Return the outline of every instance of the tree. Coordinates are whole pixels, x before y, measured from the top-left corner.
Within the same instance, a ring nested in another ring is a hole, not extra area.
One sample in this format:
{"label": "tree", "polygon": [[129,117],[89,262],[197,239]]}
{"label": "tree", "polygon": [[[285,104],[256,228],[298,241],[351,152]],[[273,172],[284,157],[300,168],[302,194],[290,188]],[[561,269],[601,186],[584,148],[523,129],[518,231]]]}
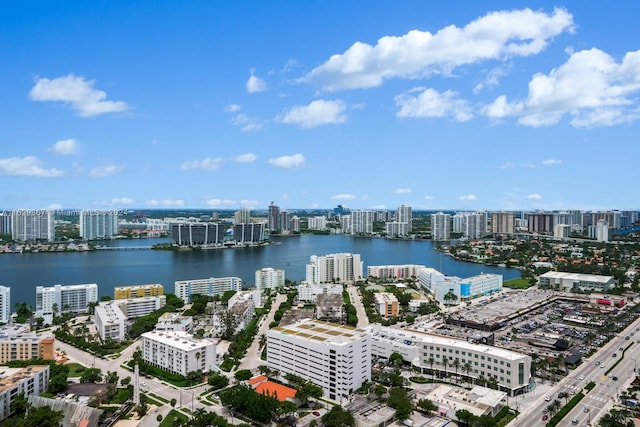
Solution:
{"label": "tree", "polygon": [[175,406],[177,402],[178,401],[174,398],[172,398],[170,402],[170,404],[172,408],[175,407]]}
{"label": "tree", "polygon": [[218,389],[226,387],[229,383],[229,379],[225,376],[215,372],[211,373],[208,377],[208,384],[213,387],[214,390],[218,390]]}
{"label": "tree", "polygon": [[389,397],[386,404],[396,410],[396,418],[402,421],[408,419],[413,411],[413,405],[411,401],[407,395],[407,390],[403,388],[393,388],[389,390]]}
{"label": "tree", "polygon": [[355,426],[355,419],[351,413],[345,410],[341,406],[335,405],[330,411],[323,415],[321,419],[323,426],[328,427],[336,427]]}
{"label": "tree", "polygon": [[427,399],[420,399],[417,403],[417,407],[421,410],[428,413],[432,411],[436,411],[438,408],[438,406],[434,404],[431,400]]}
{"label": "tree", "polygon": [[244,370],[239,370],[235,372],[234,376],[237,381],[245,381],[250,379],[253,375],[250,370],[246,369],[242,369]]}
{"label": "tree", "polygon": [[397,352],[393,352],[389,357],[389,363],[397,369],[401,366],[404,360],[402,355],[401,354]]}
{"label": "tree", "polygon": [[96,383],[101,381],[102,379],[102,374],[100,369],[98,368],[87,368],[89,369],[85,369],[81,375],[80,380],[81,383]]}
{"label": "tree", "polygon": [[119,379],[118,374],[116,371],[108,371],[105,375],[104,380],[107,384],[117,384]]}

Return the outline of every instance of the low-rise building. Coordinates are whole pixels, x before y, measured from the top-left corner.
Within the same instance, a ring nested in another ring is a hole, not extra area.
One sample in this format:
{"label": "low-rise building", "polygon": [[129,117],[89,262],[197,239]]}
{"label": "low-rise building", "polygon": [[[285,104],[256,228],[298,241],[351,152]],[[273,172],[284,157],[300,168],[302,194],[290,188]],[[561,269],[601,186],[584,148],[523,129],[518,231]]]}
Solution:
{"label": "low-rise building", "polygon": [[50,360],[54,360],[54,346],[55,340],[53,336],[46,334],[32,333],[22,332],[22,328],[12,331],[13,325],[10,327],[4,326],[0,331],[0,363],[4,363],[15,360],[28,360],[36,358]]}
{"label": "low-rise building", "polygon": [[175,295],[181,299],[187,304],[190,302],[191,295],[198,294],[208,296],[221,296],[227,291],[233,290],[238,291],[242,290],[242,279],[238,277],[221,277],[217,278],[211,277],[212,278],[178,281],[175,282]]}
{"label": "low-rise building", "polygon": [[324,283],[318,284],[302,283],[298,285],[298,300],[308,302],[315,303],[317,296],[323,294],[331,294],[342,295],[343,289],[343,285],[337,284]]}
{"label": "low-rise building", "polygon": [[606,293],[610,289],[615,287],[616,283],[613,276],[594,275],[589,274],[571,273],[565,272],[549,271],[539,276],[539,285],[557,290],[568,291],[589,291],[602,292]]}
{"label": "low-rise building", "polygon": [[383,292],[379,292],[374,294],[375,302],[378,312],[381,316],[385,318],[396,317],[399,315],[399,302],[397,298],[391,293]]}
{"label": "low-rise building", "polygon": [[145,285],[123,286],[114,288],[114,299],[125,299],[146,297],[153,296],[158,296],[163,295],[163,286],[160,284],[143,284]]}
{"label": "low-rise building", "polygon": [[503,276],[495,274],[481,274],[464,279],[453,276],[448,276],[442,281],[438,281],[435,290],[435,297],[438,302],[448,304],[457,304],[463,301],[467,301],[501,291],[503,288]]}
{"label": "low-rise building", "polygon": [[215,368],[216,357],[216,347],[214,342],[207,339],[197,339],[192,335],[181,332],[157,331],[142,333],[142,357],[145,362],[166,371],[185,376],[190,372],[207,372]]}
{"label": "low-rise building", "polygon": [[127,317],[120,308],[117,303],[117,299],[113,301],[102,302],[95,307],[94,316],[94,321],[96,326],[96,330],[102,341],[122,341],[125,339],[127,330]]}
{"label": "low-rise building", "polygon": [[182,316],[177,313],[164,313],[159,318],[155,328],[156,331],[167,331],[178,332],[193,333],[193,317],[189,316]]}
{"label": "low-rise building", "polygon": [[46,392],[48,386],[49,376],[49,365],[33,365],[25,368],[12,368],[2,367],[2,372],[0,375],[0,421],[8,418],[11,414],[11,405],[12,401],[18,394],[23,393],[25,397],[36,395]]}

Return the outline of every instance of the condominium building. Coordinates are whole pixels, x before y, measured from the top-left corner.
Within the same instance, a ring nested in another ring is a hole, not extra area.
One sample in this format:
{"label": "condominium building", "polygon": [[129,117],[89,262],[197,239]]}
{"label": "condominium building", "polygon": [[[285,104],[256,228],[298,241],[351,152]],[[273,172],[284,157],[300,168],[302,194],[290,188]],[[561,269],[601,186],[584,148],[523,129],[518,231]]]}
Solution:
{"label": "condominium building", "polygon": [[88,240],[110,238],[118,234],[118,222],[119,216],[117,210],[100,211],[92,210],[81,210],[79,214],[79,233],[81,238]]}
{"label": "condominium building", "polygon": [[158,296],[151,296],[118,300],[115,301],[123,312],[128,320],[130,320],[144,316],[158,310],[166,305],[166,295],[160,295]]}
{"label": "condominium building", "polygon": [[373,232],[373,218],[374,212],[366,210],[355,210],[351,212],[351,235],[372,234]]}
{"label": "condominium building", "polygon": [[126,338],[127,328],[127,318],[118,305],[116,300],[113,301],[101,302],[95,307],[94,316],[96,331],[103,342],[108,341],[122,341]]}
{"label": "condominium building", "polygon": [[395,279],[399,280],[404,279],[410,279],[417,278],[420,270],[427,267],[420,265],[416,265],[409,264],[405,265],[395,265],[373,266],[367,266],[367,275],[369,278],[388,279]]}
{"label": "condominium building", "polygon": [[545,234],[549,234],[553,232],[554,220],[554,215],[549,213],[532,213],[528,215],[528,230],[530,233]]}
{"label": "condominium building", "polygon": [[191,296],[197,294],[208,296],[221,296],[228,290],[238,291],[242,290],[242,280],[238,277],[229,277],[213,278],[178,281],[175,282],[175,295],[180,298],[186,303],[189,303]]}
{"label": "condominium building", "polygon": [[320,256],[312,255],[310,258],[310,263],[306,265],[306,283],[314,284],[325,283],[336,283],[355,282],[363,277],[363,263],[360,259],[360,254],[342,253]]}
{"label": "condominium building", "polygon": [[11,300],[10,295],[11,291],[10,287],[4,286],[0,286],[0,323],[4,323],[4,324],[8,323],[11,317]]}
{"label": "condominium building", "polygon": [[252,221],[250,211],[248,208],[241,208],[236,212],[234,214],[234,224],[250,224]]}
{"label": "condominium building", "polygon": [[392,222],[385,222],[385,232],[388,237],[403,237],[409,235],[409,224],[404,222]]}
{"label": "condominium building", "polygon": [[487,212],[458,212],[452,217],[453,227],[453,231],[457,233],[462,233],[463,237],[469,239],[478,239],[484,236],[487,232]]}
{"label": "condominium building", "polygon": [[234,225],[233,230],[233,234],[236,244],[253,244],[260,243],[264,241],[265,229],[265,223],[252,223],[250,224],[238,224]]}
{"label": "condominium building", "polygon": [[457,304],[462,301],[466,301],[501,291],[503,287],[503,276],[495,274],[481,274],[464,279],[458,277],[452,276],[447,277],[443,280],[438,282],[435,288],[435,299],[441,303],[450,304]]}
{"label": "condominium building", "polygon": [[371,381],[371,356],[370,339],[366,331],[349,327],[307,319],[288,326],[271,328],[267,333],[267,365],[270,369],[279,371],[281,376],[292,374],[310,381],[323,389],[324,398],[340,402],[346,399],[365,383]]}
{"label": "condominium building", "polygon": [[233,315],[236,327],[236,332],[245,328],[255,316],[255,309],[256,305],[254,297],[254,291],[240,291],[233,295],[227,302],[227,310],[231,312]]}
{"label": "condominium building", "polygon": [[25,241],[46,240],[50,242],[54,240],[55,234],[54,211],[50,210],[30,210],[20,209],[12,211],[11,216],[11,229],[12,239],[18,241]]}
{"label": "condominium building", "polygon": [[17,332],[12,324],[11,328],[3,327],[0,331],[0,363],[4,363],[15,360],[28,360],[36,358],[50,360],[54,360],[54,347],[55,339],[50,335],[31,333],[23,332],[23,330]]}
{"label": "condominium building", "polygon": [[570,291],[593,291],[605,293],[616,285],[615,278],[611,276],[573,273],[553,271],[549,271],[539,276],[539,286],[550,288],[557,290]]}
{"label": "condominium building", "polygon": [[182,316],[177,313],[165,313],[160,316],[155,327],[155,331],[169,331],[178,332],[193,333],[193,317],[189,316]]}
{"label": "condominium building", "polygon": [[183,246],[224,245],[225,228],[221,223],[207,223],[197,222],[193,223],[171,223],[171,232],[172,242],[177,245]]}
{"label": "condominium building", "polygon": [[216,358],[216,347],[214,342],[207,339],[198,339],[191,335],[183,332],[151,331],[142,334],[142,357],[145,362],[168,372],[185,376],[190,372],[207,372],[214,369]]}
{"label": "condominium building", "polygon": [[511,233],[511,234],[515,232],[515,212],[491,212],[491,233],[495,234],[504,233]]}
{"label": "condominium building", "polygon": [[285,271],[282,269],[278,269],[267,267],[268,268],[263,268],[255,272],[255,285],[257,290],[261,291],[265,289],[275,289],[283,287],[285,283]]}
{"label": "condominium building", "polygon": [[2,375],[0,373],[0,421],[8,418],[11,414],[11,403],[19,394],[23,394],[24,398],[31,396],[37,396],[47,391],[50,373],[50,367],[47,365],[33,365],[23,368],[11,368],[3,367]]}
{"label": "condominium building", "polygon": [[273,234],[277,234],[281,232],[280,213],[280,208],[272,201],[268,208],[268,223],[269,233]]}
{"label": "condominium building", "polygon": [[123,299],[138,298],[152,296],[158,296],[163,295],[163,285],[159,284],[145,284],[143,285],[123,286],[114,288],[114,300]]}
{"label": "condominium building", "polygon": [[376,324],[370,324],[367,329],[370,335],[372,356],[387,358],[394,353],[400,353],[405,361],[411,363],[414,368],[425,374],[434,371],[440,373],[455,372],[472,380],[482,377],[488,380],[493,380],[502,389],[508,390],[510,395],[520,394],[528,390],[531,370],[531,356],[504,349],[482,344],[476,344],[463,340],[433,335],[415,330],[408,330],[386,327]]}
{"label": "condominium building", "polygon": [[381,316],[385,318],[396,317],[399,315],[399,303],[396,297],[392,293],[382,292],[378,292],[374,294],[375,302],[376,307],[378,312]]}
{"label": "condominium building", "polygon": [[297,288],[299,300],[308,302],[315,303],[318,295],[342,295],[343,289],[343,285],[339,284],[327,284],[329,283],[320,284],[300,283]]}
{"label": "condominium building", "polygon": [[307,228],[310,230],[316,230],[323,231],[327,229],[327,220],[325,216],[316,216],[314,217],[309,217],[308,219],[308,223]]}
{"label": "condominium building", "polygon": [[431,215],[431,232],[433,240],[447,240],[450,238],[451,220],[451,215],[441,212]]}
{"label": "condominium building", "polygon": [[11,219],[11,213],[9,212],[0,212],[0,234],[12,234]]}
{"label": "condominium building", "polygon": [[57,308],[57,313],[61,314],[70,312],[77,313],[88,312],[89,303],[98,301],[98,286],[95,284],[64,285],[57,285],[49,287],[36,286],[36,305],[35,316],[44,318],[45,323],[51,324],[53,317],[53,309]]}
{"label": "condominium building", "polygon": [[300,232],[300,219],[298,216],[294,215],[290,220],[290,231],[296,233]]}
{"label": "condominium building", "polygon": [[402,205],[397,208],[395,222],[402,223],[407,223],[407,234],[412,231],[412,209],[410,206]]}

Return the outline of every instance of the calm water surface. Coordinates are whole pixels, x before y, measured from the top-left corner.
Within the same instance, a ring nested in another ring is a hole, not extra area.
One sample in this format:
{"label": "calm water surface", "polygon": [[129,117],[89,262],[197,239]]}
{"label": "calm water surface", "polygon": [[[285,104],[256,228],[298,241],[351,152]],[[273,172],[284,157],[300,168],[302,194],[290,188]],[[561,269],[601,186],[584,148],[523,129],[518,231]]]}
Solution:
{"label": "calm water surface", "polygon": [[[271,237],[272,241],[278,244],[257,248],[227,249],[192,252],[188,251],[180,252],[148,250],[102,251],[62,253],[0,254],[0,284],[11,287],[12,306],[17,302],[35,303],[35,286],[40,285],[98,283],[99,294],[113,296],[113,287],[120,286],[153,283],[161,283],[167,292],[173,292],[174,282],[178,280],[196,279],[212,277],[238,276],[249,286],[254,284],[255,271],[263,267],[284,268],[286,278],[298,282],[305,278],[305,267],[311,255],[323,255],[342,252],[360,254],[364,265],[364,274],[368,265],[419,264],[435,268],[447,275],[467,277],[484,272],[502,274],[505,280],[521,276],[519,270],[486,266],[454,260],[435,250],[435,245],[430,241],[409,241],[374,238],[355,238],[347,236],[302,235],[298,237]],[[148,246],[158,243],[166,243],[170,239],[137,239],[104,242],[109,246]]]}

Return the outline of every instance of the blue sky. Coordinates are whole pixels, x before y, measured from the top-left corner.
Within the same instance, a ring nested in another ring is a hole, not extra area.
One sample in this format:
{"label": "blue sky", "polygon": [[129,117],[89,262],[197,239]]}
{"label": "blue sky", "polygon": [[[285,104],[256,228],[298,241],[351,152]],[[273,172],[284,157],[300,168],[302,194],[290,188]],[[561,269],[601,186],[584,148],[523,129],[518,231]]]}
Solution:
{"label": "blue sky", "polygon": [[594,7],[590,2],[358,1],[303,1],[299,2],[146,1],[44,2],[0,2],[0,184],[0,209],[81,208],[264,208],[273,200],[282,208],[330,208],[340,203],[352,208],[391,209],[405,203],[417,209],[502,210],[638,208],[638,189],[634,177],[640,155],[638,146],[640,77],[640,1],[619,1],[612,8]]}

